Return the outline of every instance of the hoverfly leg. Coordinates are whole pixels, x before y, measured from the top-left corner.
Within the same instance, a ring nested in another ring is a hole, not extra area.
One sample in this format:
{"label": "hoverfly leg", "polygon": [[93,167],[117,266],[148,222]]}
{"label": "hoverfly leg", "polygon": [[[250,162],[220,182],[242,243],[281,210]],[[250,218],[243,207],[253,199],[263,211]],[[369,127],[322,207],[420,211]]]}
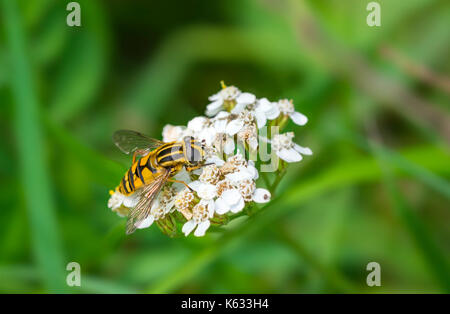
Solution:
{"label": "hoverfly leg", "polygon": [[212,161],[211,163],[199,164],[201,165],[193,166],[187,166],[185,167],[188,172],[190,172],[201,168],[206,166],[213,165],[215,164]]}
{"label": "hoverfly leg", "polygon": [[169,179],[166,181],[172,182],[184,184],[191,192],[195,192],[194,191],[190,186],[183,181],[173,179]]}

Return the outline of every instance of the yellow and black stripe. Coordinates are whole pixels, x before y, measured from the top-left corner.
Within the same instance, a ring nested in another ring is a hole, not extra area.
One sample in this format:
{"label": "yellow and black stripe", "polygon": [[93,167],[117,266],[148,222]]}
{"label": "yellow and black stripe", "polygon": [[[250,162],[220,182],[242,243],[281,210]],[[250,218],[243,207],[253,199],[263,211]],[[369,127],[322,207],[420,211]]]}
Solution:
{"label": "yellow and black stripe", "polygon": [[130,168],[124,176],[118,188],[120,193],[125,195],[129,195],[144,185],[150,183],[166,169],[157,166],[155,153],[154,151],[141,158],[136,161]]}
{"label": "yellow and black stripe", "polygon": [[173,143],[169,143],[164,145],[160,147],[156,150],[156,160],[158,165],[165,168],[171,167],[179,163],[186,163],[186,161],[183,149],[183,144],[177,142]]}
{"label": "yellow and black stripe", "polygon": [[125,195],[129,195],[133,193],[144,185],[152,182],[157,177],[168,169],[171,171],[170,177],[174,175],[181,170],[183,166],[194,168],[199,164],[204,155],[204,151],[200,142],[196,141],[191,137],[185,137],[183,141],[177,142],[166,143],[136,161],[130,168],[124,176],[118,188],[119,192]]}

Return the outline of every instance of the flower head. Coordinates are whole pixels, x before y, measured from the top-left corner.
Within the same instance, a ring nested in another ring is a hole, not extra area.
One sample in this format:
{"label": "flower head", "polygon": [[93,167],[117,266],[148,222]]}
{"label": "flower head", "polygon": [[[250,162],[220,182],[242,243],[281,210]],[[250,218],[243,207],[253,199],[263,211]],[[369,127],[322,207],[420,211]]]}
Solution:
{"label": "flower head", "polygon": [[308,120],[306,116],[298,112],[296,112],[292,101],[286,99],[282,99],[277,102],[278,109],[282,115],[283,114],[289,116],[294,123],[298,125],[304,125],[306,124]]}
{"label": "flower head", "polygon": [[256,98],[253,94],[247,93],[242,93],[239,89],[234,86],[225,86],[222,82],[222,90],[215,94],[209,97],[209,99],[211,102],[207,107],[206,111],[206,115],[210,116],[214,116],[220,111],[227,108],[232,108],[231,111],[233,113],[238,113],[244,109],[246,105],[251,104],[255,102]]}
{"label": "flower head", "polygon": [[210,225],[210,220],[214,215],[214,204],[212,201],[208,202],[203,200],[196,204],[193,208],[192,212],[193,212],[192,218],[185,223],[182,228],[182,232],[187,236],[195,229],[194,235],[198,237],[204,236],[206,231]]}
{"label": "flower head", "polygon": [[163,137],[163,141],[166,142],[178,141],[182,139],[184,134],[184,128],[180,126],[175,126],[168,124],[163,129],[162,135]]}
{"label": "flower head", "polygon": [[276,103],[274,103],[270,102],[267,98],[263,98],[259,100],[258,101],[254,109],[254,113],[257,124],[258,130],[266,125],[267,120],[273,120],[277,118],[279,116],[280,112]]}
{"label": "flower head", "polygon": [[208,166],[207,166],[203,169],[202,173],[199,177],[199,180],[206,183],[215,184],[219,181],[221,174],[221,172],[217,165],[213,164]]}
{"label": "flower head", "polygon": [[289,163],[293,162],[297,162],[302,160],[302,154],[307,155],[312,155],[312,151],[306,147],[301,147],[300,145],[296,144],[292,141],[294,134],[293,132],[286,132],[288,133],[274,135],[272,139],[272,148],[280,158]]}

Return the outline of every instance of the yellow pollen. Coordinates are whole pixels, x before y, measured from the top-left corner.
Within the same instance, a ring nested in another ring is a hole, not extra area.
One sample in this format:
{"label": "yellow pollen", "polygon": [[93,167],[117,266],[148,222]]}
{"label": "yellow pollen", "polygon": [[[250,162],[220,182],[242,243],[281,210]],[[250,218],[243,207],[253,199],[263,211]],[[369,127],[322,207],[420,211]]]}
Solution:
{"label": "yellow pollen", "polygon": [[220,82],[222,89],[228,88],[227,87],[222,79]]}

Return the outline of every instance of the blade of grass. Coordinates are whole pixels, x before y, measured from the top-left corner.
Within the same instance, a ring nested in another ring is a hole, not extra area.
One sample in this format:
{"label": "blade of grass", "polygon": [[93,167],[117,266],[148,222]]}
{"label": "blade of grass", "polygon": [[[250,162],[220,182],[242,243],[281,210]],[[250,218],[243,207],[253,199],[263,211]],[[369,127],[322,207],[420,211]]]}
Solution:
{"label": "blade of grass", "polygon": [[391,165],[395,165],[396,166],[425,184],[432,188],[446,197],[450,200],[450,183],[446,180],[438,176],[426,169],[410,161],[394,151],[386,149],[382,147],[377,148],[379,156],[382,156],[383,160],[387,162]]}
{"label": "blade of grass", "polygon": [[[182,267],[148,288],[145,292],[152,293],[169,293],[179,288],[193,277],[205,267],[212,262],[225,250],[232,246],[237,241],[250,234],[262,230],[269,225],[274,223],[281,217],[287,214],[294,208],[312,199],[332,190],[357,184],[378,181],[381,177],[381,172],[375,159],[371,158],[365,158],[360,160],[339,164],[323,171],[314,177],[296,184],[253,215],[245,222],[216,240],[213,245],[207,246]],[[433,171],[449,175],[450,171],[449,167],[450,157],[444,152],[434,147],[423,147],[416,149],[411,149],[401,154],[421,166]],[[274,207],[278,210],[268,210]]]}
{"label": "blade of grass", "polygon": [[344,277],[340,272],[333,268],[323,263],[316,258],[299,240],[294,238],[288,231],[283,228],[277,228],[277,235],[283,244],[285,244],[293,250],[304,262],[318,273],[339,293],[356,293],[357,290],[355,286]]}
{"label": "blade of grass", "polygon": [[378,158],[383,180],[389,193],[393,208],[403,223],[424,259],[430,272],[436,281],[446,293],[450,293],[450,265],[444,254],[440,250],[434,241],[429,230],[416,214],[411,206],[398,189],[385,151],[381,149],[379,145],[374,145],[370,145],[376,157]]}
{"label": "blade of grass", "polygon": [[34,90],[29,61],[26,55],[26,40],[16,0],[2,0],[2,12],[11,62],[11,74],[10,81],[15,102],[14,124],[18,153],[18,162],[20,166],[20,173],[26,201],[31,232],[32,249],[39,269],[40,277],[46,288],[53,292],[63,291],[65,284],[65,276],[62,251],[55,213],[55,208],[52,197],[52,192],[45,159],[45,144],[38,118],[38,102]]}
{"label": "blade of grass", "polygon": [[[366,151],[373,153],[376,148],[377,154],[382,155],[384,161],[393,166],[397,167],[409,175],[450,199],[450,183],[446,180],[438,176],[429,170],[409,160],[400,154],[392,150],[375,143],[368,143],[367,139],[354,133],[346,129],[340,128],[331,135],[343,140],[349,140]],[[446,152],[449,157],[448,148],[442,147]],[[434,158],[430,155],[430,162]],[[443,162],[448,162],[448,160],[443,160]]]}

